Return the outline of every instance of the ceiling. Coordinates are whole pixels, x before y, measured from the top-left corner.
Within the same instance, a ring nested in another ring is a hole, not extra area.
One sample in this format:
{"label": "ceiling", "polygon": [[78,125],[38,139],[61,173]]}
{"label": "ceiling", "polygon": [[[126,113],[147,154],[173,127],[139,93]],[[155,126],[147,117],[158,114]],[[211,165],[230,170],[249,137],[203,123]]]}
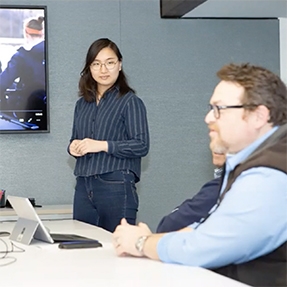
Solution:
{"label": "ceiling", "polygon": [[161,4],[161,14],[162,18],[272,18],[287,17],[287,0],[160,0]]}

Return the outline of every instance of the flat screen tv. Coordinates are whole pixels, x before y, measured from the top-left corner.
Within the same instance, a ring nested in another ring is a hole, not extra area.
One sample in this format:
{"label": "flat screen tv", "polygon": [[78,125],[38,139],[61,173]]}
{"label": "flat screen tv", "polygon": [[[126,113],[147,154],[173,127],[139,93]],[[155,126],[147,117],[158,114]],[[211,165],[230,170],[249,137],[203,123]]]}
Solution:
{"label": "flat screen tv", "polygon": [[47,50],[47,10],[46,6],[18,5],[0,5],[0,133],[32,133],[49,132],[49,104],[48,83]]}

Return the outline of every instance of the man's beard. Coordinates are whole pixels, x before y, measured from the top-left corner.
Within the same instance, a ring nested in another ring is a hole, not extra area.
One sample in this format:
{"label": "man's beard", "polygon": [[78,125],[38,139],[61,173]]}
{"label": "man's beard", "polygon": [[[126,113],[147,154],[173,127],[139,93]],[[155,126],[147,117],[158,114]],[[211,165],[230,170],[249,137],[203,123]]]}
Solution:
{"label": "man's beard", "polygon": [[210,148],[214,153],[219,154],[226,154],[227,152],[227,148],[226,146],[220,138],[219,134],[217,137],[212,138],[210,144]]}

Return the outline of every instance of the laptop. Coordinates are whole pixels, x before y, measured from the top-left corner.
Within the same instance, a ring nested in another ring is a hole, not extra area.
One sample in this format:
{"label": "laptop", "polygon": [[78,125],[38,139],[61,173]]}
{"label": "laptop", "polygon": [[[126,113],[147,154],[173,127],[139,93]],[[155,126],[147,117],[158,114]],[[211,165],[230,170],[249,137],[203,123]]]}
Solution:
{"label": "laptop", "polygon": [[48,229],[44,225],[28,198],[13,196],[8,195],[7,198],[17,215],[18,219],[9,239],[13,241],[20,242],[24,244],[29,245],[33,238],[42,241],[49,243],[55,243],[77,241],[90,241],[94,239],[74,234],[70,234],[50,233]]}

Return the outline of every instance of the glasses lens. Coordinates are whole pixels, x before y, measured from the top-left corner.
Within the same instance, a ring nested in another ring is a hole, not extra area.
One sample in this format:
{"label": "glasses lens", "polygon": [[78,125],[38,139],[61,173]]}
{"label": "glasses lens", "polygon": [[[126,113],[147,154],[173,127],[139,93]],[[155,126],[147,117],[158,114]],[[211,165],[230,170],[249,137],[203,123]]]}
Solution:
{"label": "glasses lens", "polygon": [[101,64],[97,62],[94,62],[91,64],[91,68],[94,70],[99,70],[101,65]]}
{"label": "glasses lens", "polygon": [[218,119],[219,117],[219,110],[218,106],[214,105],[213,108],[215,118]]}
{"label": "glasses lens", "polygon": [[213,105],[209,104],[209,111],[211,111],[212,109],[215,118],[218,119],[219,117],[219,110],[217,106],[215,105]]}
{"label": "glasses lens", "polygon": [[113,69],[115,66],[116,62],[114,61],[109,61],[105,63],[106,68],[109,70]]}
{"label": "glasses lens", "polygon": [[215,105],[214,104],[213,109],[214,116],[217,120],[219,117],[219,110],[217,106]]}

